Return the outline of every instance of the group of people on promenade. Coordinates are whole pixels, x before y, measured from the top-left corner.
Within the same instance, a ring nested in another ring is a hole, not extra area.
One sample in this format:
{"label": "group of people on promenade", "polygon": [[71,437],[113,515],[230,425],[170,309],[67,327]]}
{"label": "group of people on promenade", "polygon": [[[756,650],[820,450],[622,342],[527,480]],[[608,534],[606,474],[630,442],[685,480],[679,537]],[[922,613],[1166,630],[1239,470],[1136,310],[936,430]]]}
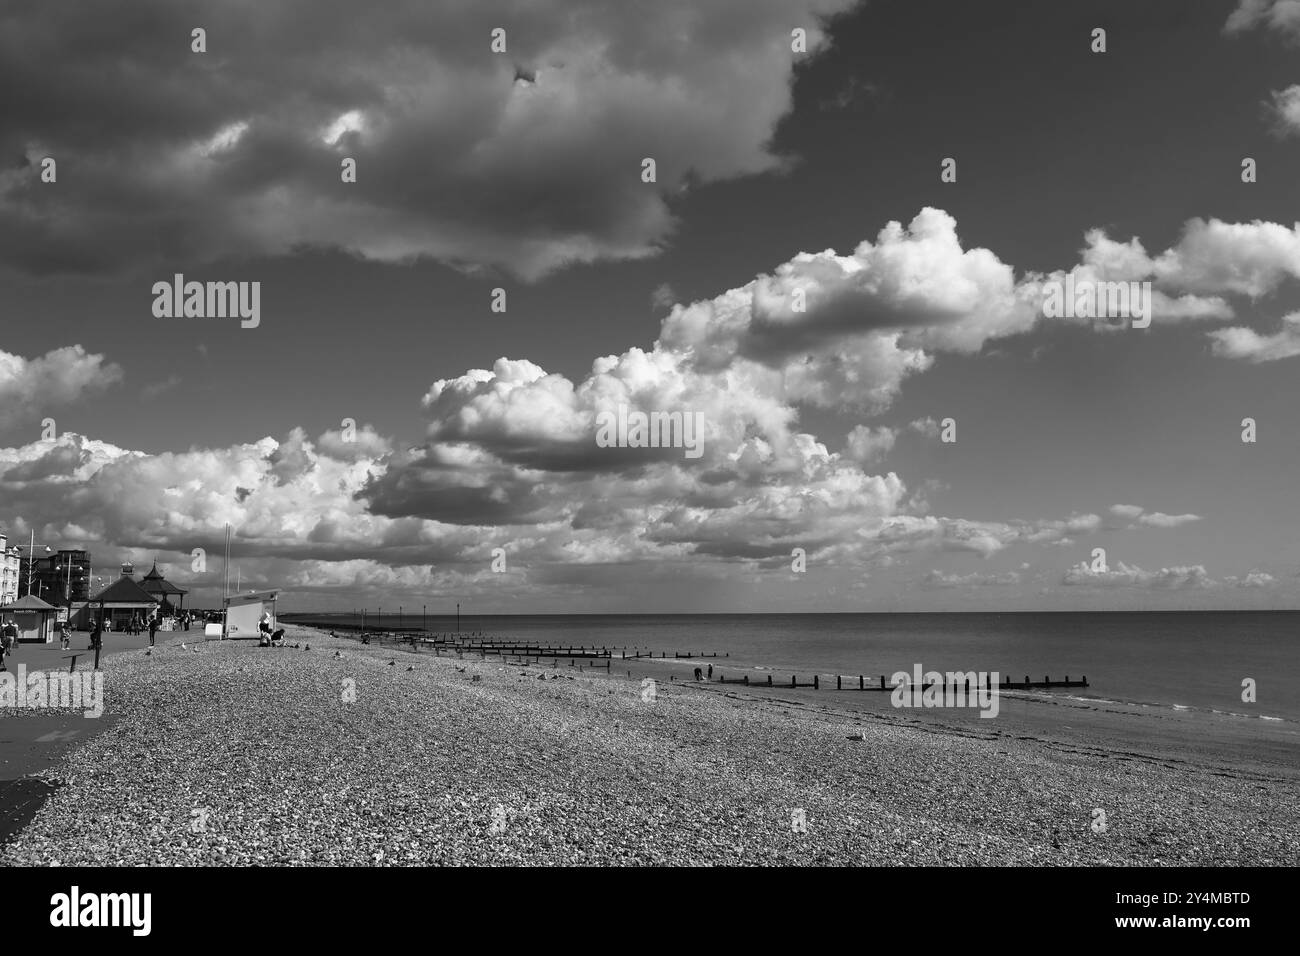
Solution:
{"label": "group of people on promenade", "polygon": [[[163,618],[161,608],[155,608],[147,613],[135,613],[121,628],[123,632],[134,636],[149,631],[149,647],[155,646],[157,631],[162,628]],[[111,617],[106,614],[104,604],[100,603],[97,608],[91,608],[90,649],[95,651],[97,668],[99,655],[103,645],[103,634],[113,630]],[[15,620],[11,615],[0,622],[0,671],[7,670],[5,658],[14,654],[19,637],[19,631]],[[72,636],[69,622],[65,620],[60,623],[59,643],[63,650],[71,649]],[[197,619],[193,613],[186,611],[176,617],[177,627],[189,632],[191,624]]]}
{"label": "group of people on promenade", "polygon": [[13,652],[18,639],[18,631],[16,623],[12,617],[8,617],[0,625],[0,671],[6,671],[5,657]]}

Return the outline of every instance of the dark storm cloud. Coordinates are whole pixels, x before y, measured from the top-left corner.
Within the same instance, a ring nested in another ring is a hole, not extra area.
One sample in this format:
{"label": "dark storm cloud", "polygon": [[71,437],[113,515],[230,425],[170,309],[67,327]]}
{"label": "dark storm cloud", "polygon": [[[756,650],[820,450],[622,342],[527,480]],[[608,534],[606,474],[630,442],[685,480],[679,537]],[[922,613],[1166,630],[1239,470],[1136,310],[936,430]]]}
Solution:
{"label": "dark storm cloud", "polygon": [[[531,278],[570,262],[651,256],[674,230],[670,198],[684,183],[722,180],[778,169],[784,162],[767,148],[776,123],[791,107],[791,28],[807,29],[809,51],[822,43],[821,19],[851,6],[851,0],[726,0],[707,4],[668,0],[652,10],[587,1],[436,3],[402,0],[364,7],[336,0],[209,4],[187,0],[140,0],[129,5],[19,2],[6,5],[0,44],[0,154],[16,160],[0,177],[0,261],[33,272],[111,270],[151,263],[193,263],[233,256],[282,254],[305,246],[330,247],[389,262],[427,257],[469,268],[494,265]],[[47,155],[59,162],[57,184],[41,183],[38,164]],[[340,182],[340,159],[357,159],[357,183]],[[657,184],[641,182],[642,158],[657,160]],[[191,52],[191,29],[206,29],[207,53]],[[491,30],[507,30],[507,53],[491,52]]]}

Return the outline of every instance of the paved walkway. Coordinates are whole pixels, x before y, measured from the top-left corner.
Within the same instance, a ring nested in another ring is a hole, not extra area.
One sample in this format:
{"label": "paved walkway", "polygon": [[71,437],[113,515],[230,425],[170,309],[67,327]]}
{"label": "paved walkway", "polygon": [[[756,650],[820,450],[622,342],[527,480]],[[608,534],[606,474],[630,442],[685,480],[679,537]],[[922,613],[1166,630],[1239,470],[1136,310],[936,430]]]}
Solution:
{"label": "paved walkway", "polygon": [[[68,750],[111,726],[114,721],[108,714],[92,720],[78,714],[28,711],[16,716],[0,706],[0,843],[7,840],[27,823],[55,788],[38,776],[53,767]],[[75,654],[77,673],[94,667],[94,651],[89,649],[89,632],[73,631],[70,650],[62,650],[57,640],[47,644],[19,643],[13,654],[5,657],[6,668],[16,676],[19,663],[29,672],[68,671]],[[150,644],[147,632],[134,636],[115,631],[105,634],[101,658],[117,653],[139,652]],[[156,640],[160,644],[177,638],[203,640],[202,628],[192,628],[190,632],[158,632]]]}

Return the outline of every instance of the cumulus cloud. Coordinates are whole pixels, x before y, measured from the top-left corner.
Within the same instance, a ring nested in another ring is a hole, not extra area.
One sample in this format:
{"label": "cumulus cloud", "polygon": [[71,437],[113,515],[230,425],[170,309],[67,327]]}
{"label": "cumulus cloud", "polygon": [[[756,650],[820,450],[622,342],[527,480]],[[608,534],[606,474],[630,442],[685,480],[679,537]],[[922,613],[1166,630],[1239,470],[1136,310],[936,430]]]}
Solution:
{"label": "cumulus cloud", "polygon": [[[1226,320],[1235,317],[1235,309],[1226,296],[1244,296],[1253,299],[1276,292],[1286,280],[1300,276],[1300,222],[1291,229],[1281,224],[1257,220],[1247,223],[1229,223],[1215,218],[1187,220],[1177,244],[1152,257],[1136,236],[1124,243],[1111,238],[1101,228],[1087,231],[1080,263],[1071,270],[1028,276],[1022,284],[1026,295],[1032,295],[1041,310],[1048,283],[1064,284],[1071,275],[1076,288],[1095,283],[1151,282],[1151,318],[1160,323]],[[1057,320],[1088,324],[1102,330],[1123,328],[1122,322],[1081,317]]]}
{"label": "cumulus cloud", "polygon": [[931,439],[935,439],[939,438],[941,433],[940,424],[932,417],[926,417],[926,418],[914,420],[908,424],[907,430],[917,433]]}
{"label": "cumulus cloud", "polygon": [[898,434],[897,430],[884,426],[873,427],[859,424],[853,428],[846,438],[845,454],[850,458],[865,465],[882,459],[892,450]]}
{"label": "cumulus cloud", "polygon": [[1243,360],[1256,364],[1290,358],[1300,354],[1300,312],[1294,312],[1282,317],[1282,329],[1270,335],[1262,335],[1249,328],[1236,326],[1207,333],[1212,341],[1212,350],[1215,355],[1228,358]]}
{"label": "cumulus cloud", "polygon": [[1070,534],[1088,534],[1100,528],[1101,521],[1098,515],[1074,515],[1065,519],[1040,519],[1036,521],[978,521],[940,516],[900,514],[885,519],[878,530],[863,531],[874,539],[881,550],[892,552],[926,550],[949,552],[973,552],[986,557],[997,553],[1014,544],[1058,544],[1071,542]]}
{"label": "cumulus cloud", "polygon": [[38,421],[56,408],[76,401],[120,381],[123,374],[120,366],[106,361],[103,355],[87,353],[79,344],[49,351],[45,355],[30,359],[0,350],[0,428]]}
{"label": "cumulus cloud", "polygon": [[998,574],[989,574],[971,573],[964,575],[949,575],[937,570],[932,570],[922,579],[921,586],[930,589],[995,586],[1008,586],[1020,583],[1020,574],[1014,570]]}
{"label": "cumulus cloud", "polygon": [[1160,528],[1172,528],[1201,520],[1200,516],[1193,514],[1169,515],[1158,512],[1142,514],[1138,519],[1140,524]]}
{"label": "cumulus cloud", "polygon": [[1247,574],[1245,578],[1235,581],[1236,587],[1247,588],[1266,588],[1276,584],[1276,579],[1273,575],[1256,570],[1252,570]]}
{"label": "cumulus cloud", "polygon": [[1095,571],[1088,562],[1081,562],[1068,569],[1062,579],[1062,584],[1070,586],[1087,586],[1109,588],[1169,589],[1174,590],[1211,588],[1216,584],[1203,566],[1179,566],[1162,568],[1158,571],[1148,571],[1121,561],[1113,568]]}
{"label": "cumulus cloud", "polygon": [[1237,294],[1255,298],[1274,292],[1285,279],[1300,276],[1300,222],[1290,228],[1278,223],[1257,220],[1247,223],[1230,223],[1215,219],[1193,218],[1186,223],[1179,242],[1154,259],[1152,269],[1158,283],[1167,288],[1199,294]]}
{"label": "cumulus cloud", "polygon": [[1233,10],[1224,26],[1224,31],[1229,34],[1238,34],[1261,26],[1274,31],[1293,41],[1300,40],[1300,2],[1296,0],[1239,0],[1237,7]]}
{"label": "cumulus cloud", "polygon": [[1126,527],[1133,528],[1143,526],[1161,528],[1173,528],[1197,521],[1202,520],[1200,516],[1193,514],[1170,515],[1160,512],[1146,512],[1142,506],[1118,504],[1112,506],[1109,510],[1111,514],[1135,522]]}
{"label": "cumulus cloud", "polygon": [[[790,109],[795,62],[826,47],[825,20],[851,6],[852,0],[663,0],[652,15],[595,0],[493,0],[457,5],[454,16],[438,16],[419,0],[396,0],[363,10],[341,0],[212,5],[195,0],[140,0],[128,21],[98,3],[33,4],[7,19],[0,45],[0,154],[22,160],[0,171],[0,261],[35,272],[125,269],[156,261],[163,246],[186,264],[235,256],[283,254],[305,246],[333,248],[388,263],[426,257],[464,268],[497,267],[531,278],[572,263],[655,255],[674,230],[673,198],[691,185],[779,171],[790,162],[769,149],[777,121]],[[76,156],[77,175],[61,177],[56,192],[39,184],[39,163],[44,156]],[[191,53],[189,32],[198,23],[207,29],[208,53]],[[791,25],[807,29],[809,55],[791,53]],[[357,183],[340,183],[342,158],[357,160]],[[491,30],[507,30],[507,53],[490,51]],[[644,157],[656,160],[657,183],[640,179]]]}
{"label": "cumulus cloud", "polygon": [[830,251],[800,254],[746,286],[710,300],[676,307],[664,324],[659,343],[677,352],[690,352],[701,367],[721,367],[743,358],[781,371],[786,390],[793,399],[831,407],[840,404],[886,406],[905,377],[931,366],[931,351],[977,352],[988,340],[1029,331],[1037,320],[1032,304],[1016,283],[1013,270],[986,248],[962,249],[953,217],[941,210],[926,207],[906,226],[893,221],[845,257]]}
{"label": "cumulus cloud", "polygon": [[1273,91],[1270,95],[1269,110],[1273,118],[1275,131],[1282,136],[1288,136],[1300,133],[1300,84],[1296,84],[1279,91]]}

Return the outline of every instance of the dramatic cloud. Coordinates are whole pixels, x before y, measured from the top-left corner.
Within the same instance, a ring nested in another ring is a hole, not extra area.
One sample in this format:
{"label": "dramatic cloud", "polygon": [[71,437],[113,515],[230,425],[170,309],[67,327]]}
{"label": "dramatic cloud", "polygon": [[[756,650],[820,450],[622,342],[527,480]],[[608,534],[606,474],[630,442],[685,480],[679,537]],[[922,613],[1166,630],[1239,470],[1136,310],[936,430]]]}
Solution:
{"label": "dramatic cloud", "polygon": [[[363,10],[341,0],[208,4],[193,0],[139,0],[128,15],[91,2],[27,5],[27,15],[7,17],[0,39],[0,154],[20,162],[0,170],[0,261],[31,271],[108,270],[151,264],[165,248],[178,263],[285,253],[303,246],[330,247],[389,262],[425,257],[468,268],[490,264],[532,278],[569,263],[652,256],[674,231],[671,199],[689,185],[780,170],[788,161],[768,149],[777,121],[790,109],[793,67],[825,46],[824,20],[848,8],[852,0],[663,0],[648,17],[639,9],[587,0],[482,0],[442,14],[419,0],[394,0]],[[57,190],[38,180],[45,156],[60,163]],[[806,29],[809,54],[791,52],[791,28]],[[207,30],[207,53],[191,52],[191,29]],[[357,160],[356,183],[340,181],[344,156]],[[507,53],[491,51],[492,30],[505,28]],[[642,182],[642,160],[655,159],[657,182]]]}
{"label": "dramatic cloud", "polygon": [[105,361],[104,356],[86,353],[80,345],[51,350],[43,356],[29,359],[0,350],[0,429],[34,421],[38,422],[59,407],[76,401],[85,395],[101,390],[121,380],[123,370],[115,364]]}
{"label": "dramatic cloud", "polygon": [[906,376],[929,368],[933,360],[928,351],[978,352],[988,340],[1029,331],[1037,317],[1028,295],[1017,286],[1012,268],[986,249],[962,249],[953,218],[944,211],[926,207],[906,226],[892,221],[881,230],[875,242],[863,241],[850,256],[840,256],[831,251],[799,254],[769,275],[710,300],[676,307],[664,323],[659,344],[678,353],[688,353],[701,368],[719,368],[744,360],[779,370],[789,399],[828,407],[843,406],[887,407]]}
{"label": "dramatic cloud", "polygon": [[1300,355],[1300,311],[1283,316],[1281,330],[1271,335],[1262,335],[1246,327],[1232,327],[1207,333],[1212,340],[1212,349],[1215,355],[1257,363],[1269,362]]}

